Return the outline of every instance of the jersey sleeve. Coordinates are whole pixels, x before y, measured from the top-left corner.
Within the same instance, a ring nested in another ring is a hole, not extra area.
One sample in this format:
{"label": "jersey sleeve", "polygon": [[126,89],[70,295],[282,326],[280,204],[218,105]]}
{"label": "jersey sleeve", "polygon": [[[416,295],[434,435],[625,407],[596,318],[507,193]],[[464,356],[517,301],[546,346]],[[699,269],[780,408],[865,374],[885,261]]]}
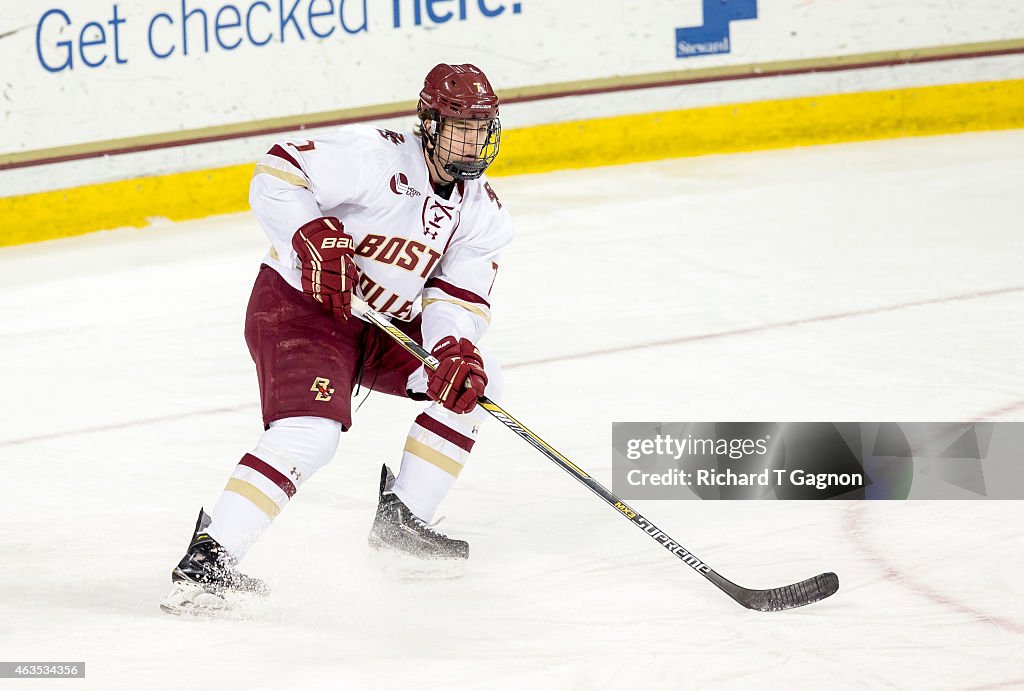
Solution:
{"label": "jersey sleeve", "polygon": [[422,298],[422,332],[425,348],[429,351],[445,336],[452,335],[478,343],[488,329],[491,321],[491,308],[490,295],[501,261],[501,254],[513,239],[514,229],[506,211],[492,207],[487,207],[494,210],[489,214],[490,218],[464,234],[459,230],[433,273],[425,283]]}
{"label": "jersey sleeve", "polygon": [[363,161],[358,137],[346,132],[340,132],[314,140],[289,140],[274,144],[256,165],[250,187],[249,202],[259,222],[283,264],[290,266],[295,262],[291,241],[296,230],[309,221],[324,215],[324,210],[335,208],[358,197]]}

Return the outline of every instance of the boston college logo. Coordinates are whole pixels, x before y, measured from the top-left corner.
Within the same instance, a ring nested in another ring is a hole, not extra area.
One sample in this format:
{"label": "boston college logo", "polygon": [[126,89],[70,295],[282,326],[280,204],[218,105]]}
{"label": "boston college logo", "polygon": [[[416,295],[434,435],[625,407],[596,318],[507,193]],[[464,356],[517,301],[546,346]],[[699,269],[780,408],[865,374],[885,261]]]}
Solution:
{"label": "boston college logo", "polygon": [[311,392],[316,392],[315,401],[330,401],[335,389],[330,386],[330,380],[322,377],[316,377],[310,389]]}
{"label": "boston college logo", "polygon": [[411,197],[420,196],[420,192],[409,185],[408,177],[404,173],[400,172],[391,177],[389,185],[392,192],[397,195],[406,195]]}

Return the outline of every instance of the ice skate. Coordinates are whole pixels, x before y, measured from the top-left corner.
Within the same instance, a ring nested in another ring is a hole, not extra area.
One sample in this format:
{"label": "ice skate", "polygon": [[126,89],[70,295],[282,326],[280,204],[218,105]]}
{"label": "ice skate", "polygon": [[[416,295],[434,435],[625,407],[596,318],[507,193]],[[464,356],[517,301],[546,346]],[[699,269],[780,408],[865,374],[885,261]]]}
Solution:
{"label": "ice skate", "polygon": [[201,509],[193,537],[185,555],[171,573],[173,589],[161,602],[160,608],[171,615],[189,614],[214,616],[228,611],[239,599],[258,598],[268,594],[268,588],[263,581],[243,574],[236,569],[236,560],[205,531],[212,519]]}
{"label": "ice skate", "polygon": [[378,560],[385,569],[400,576],[415,578],[453,578],[463,575],[468,557],[468,542],[449,538],[429,524],[415,516],[412,512],[391,489],[394,482],[394,477],[386,465],[382,467],[378,509],[368,538],[369,545],[379,554]]}

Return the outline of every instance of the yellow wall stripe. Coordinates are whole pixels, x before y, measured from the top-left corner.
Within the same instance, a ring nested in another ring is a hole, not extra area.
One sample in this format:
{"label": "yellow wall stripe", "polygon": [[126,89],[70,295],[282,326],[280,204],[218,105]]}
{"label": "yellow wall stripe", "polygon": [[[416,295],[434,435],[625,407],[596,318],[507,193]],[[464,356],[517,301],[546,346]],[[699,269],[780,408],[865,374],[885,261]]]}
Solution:
{"label": "yellow wall stripe", "polygon": [[775,100],[546,125],[504,133],[500,155],[494,166],[493,175],[551,171],[571,167],[599,166],[711,154],[889,138],[1024,127],[1024,80],[1014,80]]}
{"label": "yellow wall stripe", "polygon": [[404,450],[428,462],[454,477],[458,477],[462,470],[463,466],[451,458],[419,441],[408,436]]}
{"label": "yellow wall stripe", "polygon": [[239,494],[251,502],[272,520],[280,514],[281,510],[277,503],[258,488],[250,483],[244,481],[237,478],[231,478],[226,485],[225,490]]}
{"label": "yellow wall stripe", "polygon": [[218,214],[238,212],[248,208],[248,187],[254,164],[244,165],[98,184],[56,191],[0,198],[0,246],[26,243],[80,235],[94,231],[128,226],[145,228],[152,218],[165,218],[176,222]]}
{"label": "yellow wall stripe", "polygon": [[[1024,80],[1007,80],[746,103],[544,125],[503,132],[502,151],[491,172],[494,176],[544,172],[559,169],[610,165],[708,154],[888,138],[1024,127]],[[248,185],[254,166],[245,165],[93,185],[58,191],[0,198],[0,246],[73,236],[102,229],[145,226],[153,216],[177,221],[248,210]]]}

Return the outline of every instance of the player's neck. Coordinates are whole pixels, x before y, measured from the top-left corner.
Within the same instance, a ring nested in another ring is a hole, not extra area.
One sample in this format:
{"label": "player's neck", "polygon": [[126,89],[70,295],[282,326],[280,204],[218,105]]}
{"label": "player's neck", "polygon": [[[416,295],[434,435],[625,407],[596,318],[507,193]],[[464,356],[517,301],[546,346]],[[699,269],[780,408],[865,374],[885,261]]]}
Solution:
{"label": "player's neck", "polygon": [[431,184],[435,194],[449,200],[457,181],[453,178],[448,180],[444,179],[431,158],[424,152],[425,159]]}

